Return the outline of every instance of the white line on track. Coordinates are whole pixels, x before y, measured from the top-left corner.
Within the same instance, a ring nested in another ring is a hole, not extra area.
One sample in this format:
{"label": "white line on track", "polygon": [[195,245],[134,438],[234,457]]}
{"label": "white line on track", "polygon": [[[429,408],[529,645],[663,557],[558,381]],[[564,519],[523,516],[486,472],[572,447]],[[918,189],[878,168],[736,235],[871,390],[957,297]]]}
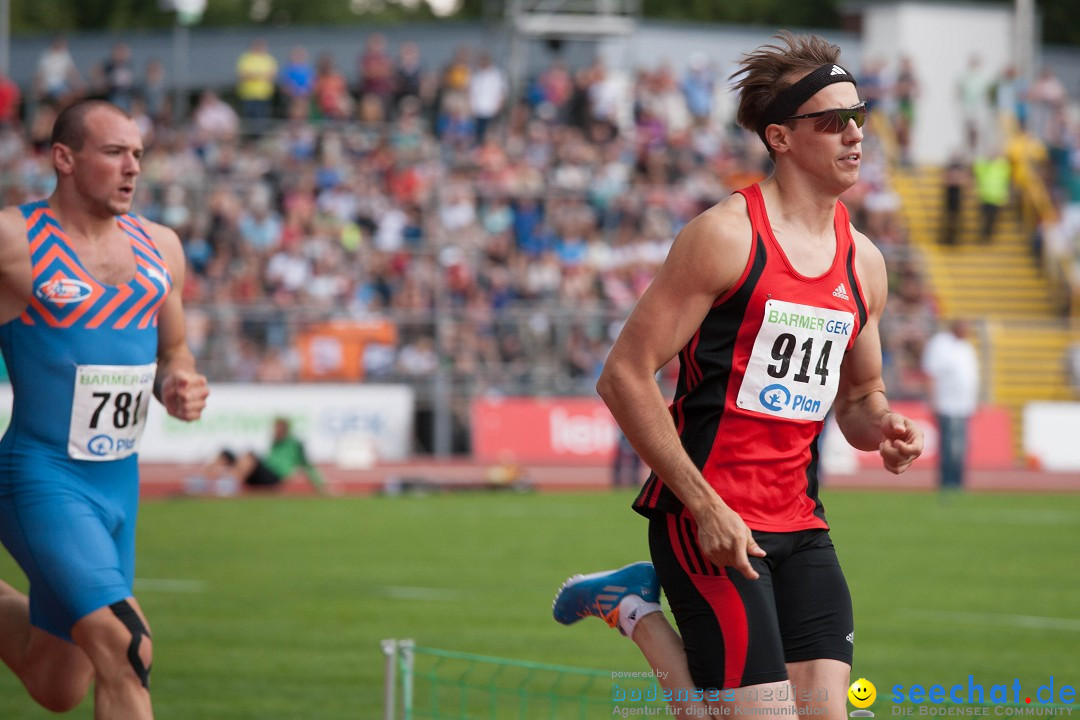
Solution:
{"label": "white line on track", "polygon": [[953,520],[981,523],[1035,525],[1080,525],[1080,513],[1064,510],[1042,509],[1022,509],[1006,510],[984,509],[969,509],[956,513]]}
{"label": "white line on track", "polygon": [[902,611],[906,614],[928,619],[944,620],[976,625],[988,625],[1014,627],[1028,629],[1073,632],[1080,632],[1080,619],[1038,616],[957,611],[911,610]]}
{"label": "white line on track", "polygon": [[448,588],[418,587],[412,586],[369,586],[365,589],[367,594],[377,595],[393,599],[404,600],[455,600],[464,597],[466,593],[460,590]]}
{"label": "white line on track", "polygon": [[185,593],[201,593],[207,591],[207,582],[200,580],[174,579],[161,578],[135,578],[134,590],[148,592]]}

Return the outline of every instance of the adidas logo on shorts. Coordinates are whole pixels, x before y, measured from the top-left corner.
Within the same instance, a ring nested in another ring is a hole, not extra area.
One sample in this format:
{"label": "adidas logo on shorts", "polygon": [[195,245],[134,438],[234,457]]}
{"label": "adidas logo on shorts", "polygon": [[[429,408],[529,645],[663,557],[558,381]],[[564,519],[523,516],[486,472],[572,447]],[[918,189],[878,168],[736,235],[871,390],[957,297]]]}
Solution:
{"label": "adidas logo on shorts", "polygon": [[833,296],[846,301],[850,299],[848,294],[843,283],[840,283],[837,287],[832,293]]}

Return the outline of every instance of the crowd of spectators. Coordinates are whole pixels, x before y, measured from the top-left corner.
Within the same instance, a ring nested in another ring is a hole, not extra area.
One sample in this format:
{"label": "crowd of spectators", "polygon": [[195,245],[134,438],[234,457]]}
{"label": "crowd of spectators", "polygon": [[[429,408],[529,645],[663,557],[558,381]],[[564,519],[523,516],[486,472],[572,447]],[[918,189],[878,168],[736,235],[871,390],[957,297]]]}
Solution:
{"label": "crowd of spectators", "polygon": [[[991,243],[997,214],[1007,205],[1024,207],[1025,230],[1030,234],[1032,253],[1051,279],[1072,287],[1073,307],[1064,301],[1061,309],[1066,315],[1080,307],[1080,223],[1080,109],[1075,92],[1071,93],[1051,66],[1043,66],[1029,82],[1012,65],[990,68],[982,56],[974,53],[956,77],[955,88],[965,139],[947,166],[947,206],[957,213],[962,195],[969,191],[980,207],[979,242]],[[957,242],[957,233],[943,233],[942,242]]]}
{"label": "crowd of spectators", "polygon": [[[975,52],[955,74],[952,88],[962,137],[945,166],[943,177],[944,211],[937,238],[944,245],[975,243],[993,245],[1002,208],[1021,208],[1022,228],[1028,233],[1033,260],[1042,265],[1046,277],[1061,288],[1061,313],[1074,316],[1080,311],[1080,104],[1051,66],[1041,67],[1029,81],[1010,63],[995,67],[985,56]],[[902,57],[893,69],[876,57],[868,57],[860,73],[860,93],[891,118],[901,164],[910,163],[910,125],[917,111],[920,85],[910,60]],[[926,339],[926,314],[914,310],[923,303],[909,299],[923,295],[921,274],[903,261],[891,265],[893,308],[899,311],[883,324],[894,324],[883,339],[896,352],[891,371],[913,382],[900,381],[903,387],[911,386],[919,375],[917,358]],[[896,205],[887,191],[867,201],[879,209]],[[968,204],[978,207],[977,222],[964,222]],[[868,233],[877,240],[890,234],[871,226]],[[881,220],[889,220],[889,213],[878,213]]]}
{"label": "crowd of spectators", "polygon": [[[213,380],[276,382],[311,377],[320,361],[302,352],[304,336],[329,321],[365,323],[378,318],[394,325],[393,340],[371,340],[361,349],[359,375],[368,379],[424,381],[444,370],[458,392],[588,393],[619,324],[646,287],[682,224],[735,189],[767,176],[770,161],[757,136],[740,131],[716,107],[728,84],[708,58],[695,54],[681,73],[665,62],[626,73],[598,61],[572,69],[559,56],[519,88],[484,51],[464,46],[442,67],[429,66],[417,44],[405,42],[393,51],[377,32],[365,40],[351,73],[316,48],[294,47],[279,64],[260,40],[238,55],[236,86],[202,90],[188,115],[176,120],[161,63],[153,62],[137,73],[122,42],[84,79],[59,40],[48,50],[22,112],[13,112],[0,130],[0,161],[5,205],[44,197],[53,187],[46,142],[57,107],[77,96],[96,93],[128,109],[142,128],[146,147],[136,209],[179,232],[190,264],[184,291],[192,347]],[[864,149],[862,181],[844,197],[860,226],[883,247],[893,268],[896,338],[905,328],[921,337],[934,327],[920,273],[908,253],[883,154],[869,134]],[[917,394],[887,341],[894,395]]]}

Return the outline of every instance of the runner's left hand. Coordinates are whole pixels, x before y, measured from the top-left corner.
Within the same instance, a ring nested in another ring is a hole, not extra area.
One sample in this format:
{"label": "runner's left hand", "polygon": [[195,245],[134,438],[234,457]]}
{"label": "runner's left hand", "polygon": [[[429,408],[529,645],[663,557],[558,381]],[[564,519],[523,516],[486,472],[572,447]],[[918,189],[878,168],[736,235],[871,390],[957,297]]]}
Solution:
{"label": "runner's left hand", "polygon": [[921,428],[910,419],[906,417],[890,411],[881,419],[881,428],[884,439],[879,446],[879,453],[883,460],[884,467],[892,473],[897,474],[904,472],[921,453],[923,449],[923,434]]}
{"label": "runner's left hand", "polygon": [[198,420],[205,406],[209,391],[206,379],[203,375],[183,370],[176,370],[165,379],[161,387],[161,400],[169,414],[181,420],[189,421]]}

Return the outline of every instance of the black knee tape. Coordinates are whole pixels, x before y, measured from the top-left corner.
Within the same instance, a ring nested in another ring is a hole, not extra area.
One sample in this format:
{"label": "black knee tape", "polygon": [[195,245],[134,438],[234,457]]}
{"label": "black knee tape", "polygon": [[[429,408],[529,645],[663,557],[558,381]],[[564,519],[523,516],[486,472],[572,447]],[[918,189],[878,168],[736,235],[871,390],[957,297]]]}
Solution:
{"label": "black knee tape", "polygon": [[128,648],[127,657],[143,687],[149,689],[149,678],[151,667],[144,664],[139,653],[139,648],[143,636],[150,638],[150,634],[138,614],[126,599],[109,605],[110,609],[114,614],[125,626],[131,632],[132,638]]}

